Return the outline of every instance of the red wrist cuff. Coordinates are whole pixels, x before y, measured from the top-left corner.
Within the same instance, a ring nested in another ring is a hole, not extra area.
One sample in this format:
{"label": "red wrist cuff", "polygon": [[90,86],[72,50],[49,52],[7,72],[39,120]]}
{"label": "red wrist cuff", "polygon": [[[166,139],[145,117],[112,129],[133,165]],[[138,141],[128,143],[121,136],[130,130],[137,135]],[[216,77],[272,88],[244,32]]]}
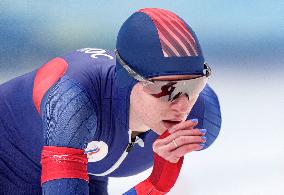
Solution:
{"label": "red wrist cuff", "polygon": [[[175,184],[180,172],[183,162],[184,157],[180,157],[180,158],[177,163],[172,163],[159,156],[158,154],[154,153],[154,164],[152,172],[148,179],[148,181],[152,183],[156,190],[163,192],[169,192],[171,189]],[[165,131],[158,139],[162,139],[170,135],[169,131]]]}
{"label": "red wrist cuff", "polygon": [[137,185],[135,186],[135,190],[137,195],[147,195],[145,194],[154,195],[163,195],[166,193],[158,191],[148,179],[147,179],[141,182]]}
{"label": "red wrist cuff", "polygon": [[181,157],[177,163],[172,163],[164,159],[155,153],[154,155],[154,159],[155,163],[151,174],[148,179],[155,187],[157,190],[165,192],[169,192],[171,189],[175,184],[180,172],[183,162],[184,157]]}

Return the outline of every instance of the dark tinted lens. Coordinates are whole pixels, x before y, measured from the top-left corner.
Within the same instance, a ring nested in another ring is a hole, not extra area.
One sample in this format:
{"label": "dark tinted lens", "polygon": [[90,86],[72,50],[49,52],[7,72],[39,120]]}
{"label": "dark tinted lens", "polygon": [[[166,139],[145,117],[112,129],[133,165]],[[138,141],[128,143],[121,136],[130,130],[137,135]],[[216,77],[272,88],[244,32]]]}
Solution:
{"label": "dark tinted lens", "polygon": [[171,96],[171,95],[175,89],[175,86],[173,86],[177,83],[175,82],[170,82],[164,85],[154,84],[154,86],[151,86],[155,88],[155,90],[156,92],[158,88],[159,93],[155,93],[154,95],[154,93],[150,94],[157,98],[160,98],[166,96]]}
{"label": "dark tinted lens", "polygon": [[178,92],[174,97],[170,97],[169,101],[173,101],[179,97],[181,94],[182,96],[182,92]]}
{"label": "dark tinted lens", "polygon": [[204,77],[200,77],[193,79],[186,80],[172,81],[156,81],[153,83],[144,85],[144,91],[149,94],[163,101],[172,101],[176,99],[183,94],[187,96],[189,100],[195,97],[201,92],[205,85],[208,79],[206,76],[202,76]]}

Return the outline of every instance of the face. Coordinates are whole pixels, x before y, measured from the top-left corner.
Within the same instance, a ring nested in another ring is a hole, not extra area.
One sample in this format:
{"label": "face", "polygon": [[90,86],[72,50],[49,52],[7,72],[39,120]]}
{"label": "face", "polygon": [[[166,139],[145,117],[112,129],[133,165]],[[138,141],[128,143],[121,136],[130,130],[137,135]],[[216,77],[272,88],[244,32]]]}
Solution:
{"label": "face", "polygon": [[[130,115],[129,126],[131,130],[136,131],[146,131],[151,129],[157,133],[161,134],[166,130],[172,126],[182,121],[185,121],[188,115],[196,101],[198,96],[194,97],[193,99],[189,100],[185,94],[179,97],[171,102],[163,102],[160,100],[147,93],[143,89],[143,85],[139,82],[133,87],[130,98]],[[163,76],[151,78],[153,80],[169,80],[186,79],[198,77],[198,75],[177,75],[173,76]]]}

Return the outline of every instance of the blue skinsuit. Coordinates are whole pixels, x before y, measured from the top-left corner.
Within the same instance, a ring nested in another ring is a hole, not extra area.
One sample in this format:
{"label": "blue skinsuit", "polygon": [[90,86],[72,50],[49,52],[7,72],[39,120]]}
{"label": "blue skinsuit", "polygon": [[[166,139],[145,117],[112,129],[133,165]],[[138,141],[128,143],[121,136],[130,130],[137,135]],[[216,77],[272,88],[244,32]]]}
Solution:
{"label": "blue skinsuit", "polygon": [[[31,72],[2,84],[0,88],[0,194],[52,194],[84,194],[96,192],[96,194],[107,194],[106,188],[108,177],[122,177],[136,174],[152,166],[153,160],[152,144],[158,135],[150,130],[140,136],[144,143],[144,147],[135,144],[131,151],[119,167],[114,172],[102,177],[90,175],[90,184],[82,180],[76,179],[62,179],[50,181],[40,185],[41,167],[41,150],[43,146],[62,146],[74,148],[85,149],[88,143],[94,140],[106,142],[108,149],[108,154],[100,161],[88,163],[88,174],[99,174],[109,169],[119,158],[129,143],[128,126],[129,100],[131,89],[137,83],[134,79],[130,86],[123,88],[119,87],[116,76],[114,52],[107,51],[102,55],[95,56],[82,50],[78,50],[61,57],[68,63],[68,70],[48,90],[42,99],[39,114],[36,109],[32,98],[34,85],[34,80],[37,70]],[[221,116],[217,97],[211,88],[207,85],[198,99],[188,118],[199,118],[198,128],[204,128],[208,130],[207,143],[212,143],[218,135],[221,124]]]}

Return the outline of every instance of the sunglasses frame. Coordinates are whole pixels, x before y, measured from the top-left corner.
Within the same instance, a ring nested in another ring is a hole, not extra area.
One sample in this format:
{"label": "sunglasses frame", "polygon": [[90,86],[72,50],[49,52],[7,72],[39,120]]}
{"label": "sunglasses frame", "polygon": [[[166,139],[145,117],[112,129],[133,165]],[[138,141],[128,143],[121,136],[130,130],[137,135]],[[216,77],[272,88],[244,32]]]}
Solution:
{"label": "sunglasses frame", "polygon": [[[116,57],[120,63],[130,76],[139,81],[145,86],[154,84],[155,86],[155,82],[164,81],[175,82],[173,81],[191,80],[200,78],[205,76],[206,77],[208,78],[211,74],[211,69],[207,63],[204,63],[203,75],[198,76],[198,77],[188,79],[184,79],[166,80],[162,80],[156,81],[151,79],[149,80],[145,78],[139,74],[131,68],[130,67],[121,57],[117,49],[115,49],[115,53]],[[182,93],[181,91],[180,93]],[[170,99],[170,96],[169,97]]]}
{"label": "sunglasses frame", "polygon": [[[155,81],[150,79],[150,80],[147,79],[142,76],[135,71],[123,60],[119,54],[118,50],[116,49],[115,48],[115,53],[116,57],[119,61],[120,63],[126,71],[127,71],[130,76],[139,81],[142,82],[150,84],[154,84]],[[204,76],[209,77],[211,74],[211,69],[208,63],[204,63],[203,75],[202,75],[199,77],[197,77],[189,79],[180,79],[181,80],[189,80],[199,78]],[[179,79],[175,80],[178,81]],[[165,81],[167,81],[166,79]]]}

